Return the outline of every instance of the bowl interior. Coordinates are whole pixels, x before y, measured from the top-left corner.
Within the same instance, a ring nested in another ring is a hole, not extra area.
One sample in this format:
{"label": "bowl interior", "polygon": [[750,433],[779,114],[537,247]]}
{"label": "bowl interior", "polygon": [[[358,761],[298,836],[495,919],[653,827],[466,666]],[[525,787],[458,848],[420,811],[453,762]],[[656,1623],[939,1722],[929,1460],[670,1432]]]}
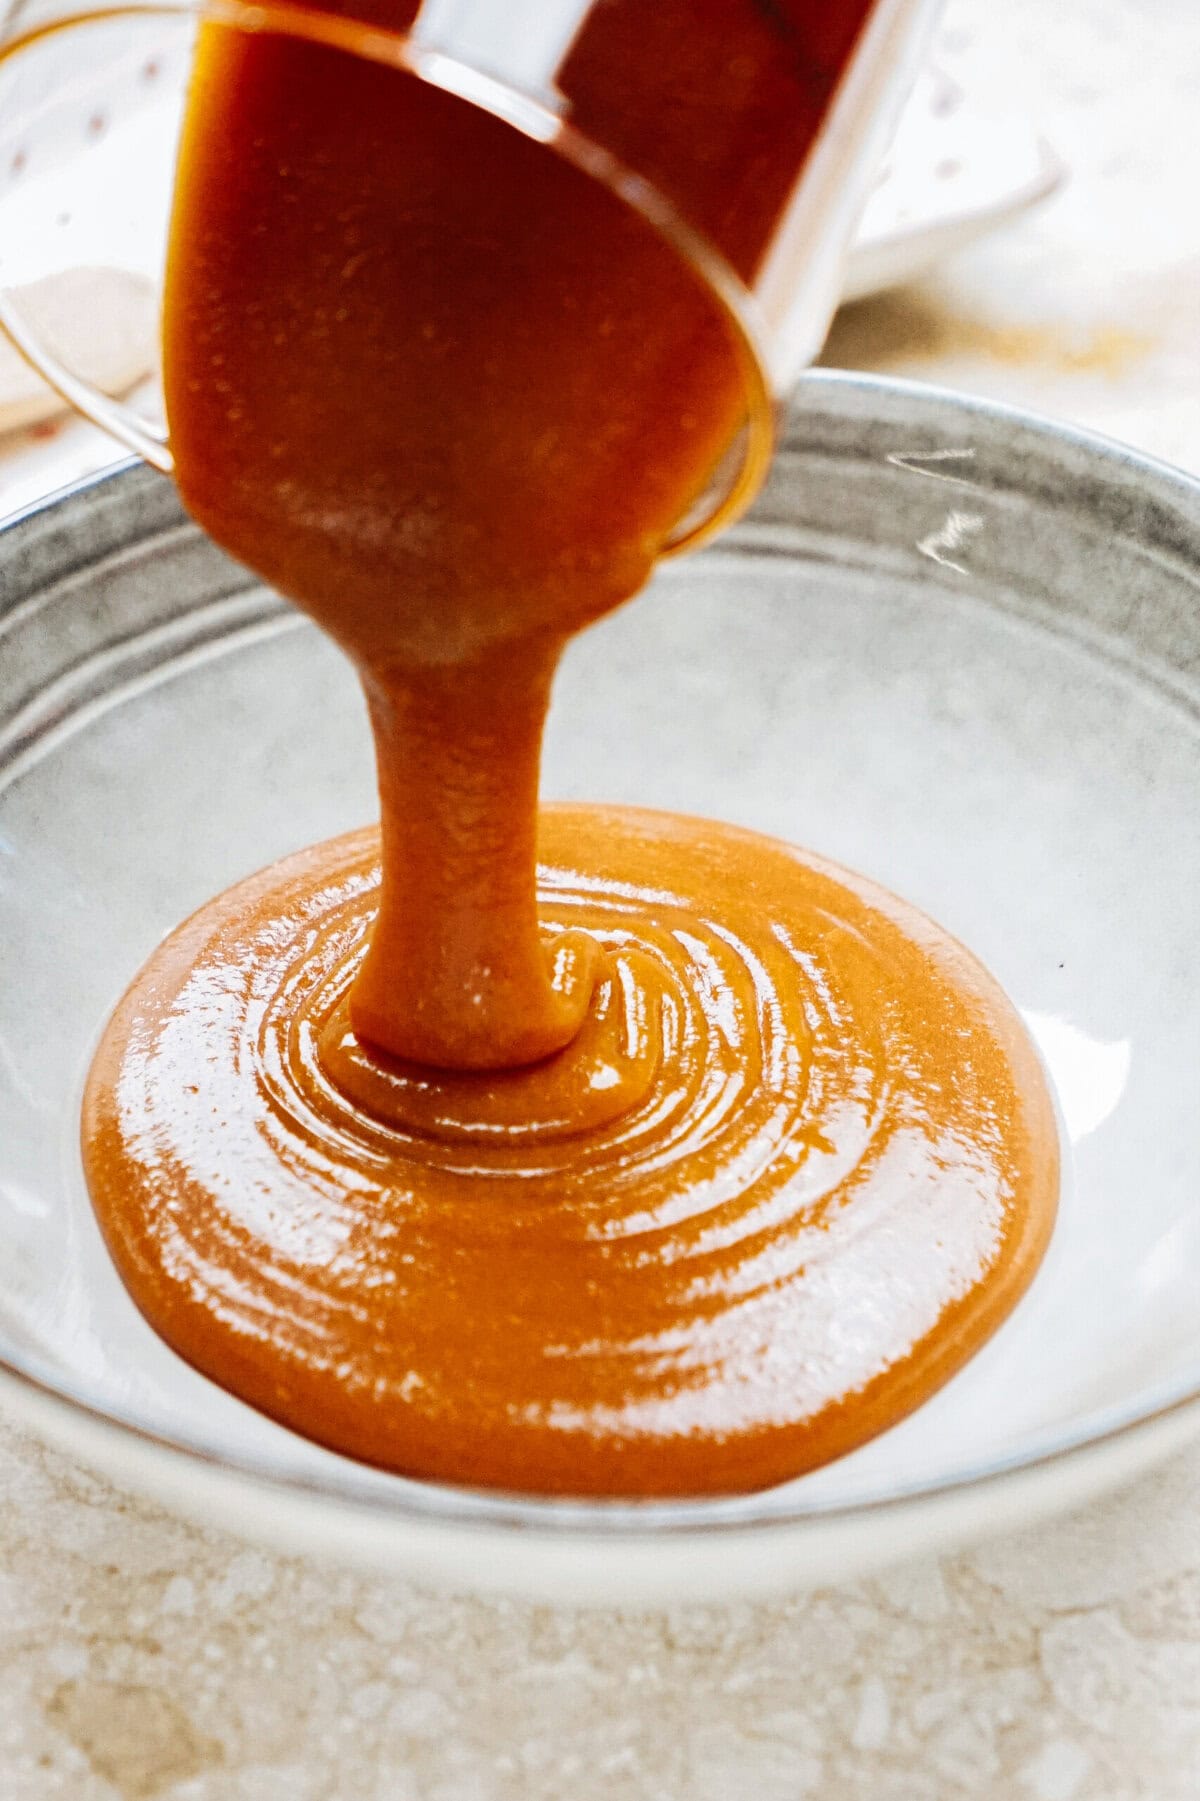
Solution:
{"label": "bowl interior", "polygon": [[[545,761],[547,794],[635,802],[727,818],[804,844],[862,870],[934,914],[984,959],[1021,1007],[1055,1080],[1069,1150],[1060,1226],[1035,1287],[987,1348],[917,1415],[849,1458],[764,1497],[707,1504],[694,1513],[814,1509],[954,1480],[1045,1449],[1151,1407],[1200,1379],[1198,1364],[1200,964],[1194,950],[1200,868],[1196,500],[1181,479],[989,411],[889,386],[814,379],[768,492],[752,520],[713,552],[663,570],[649,594],[575,645],[559,685]],[[0,1354],[95,1408],[216,1454],[396,1505],[432,1492],[349,1464],[271,1425],[186,1368],[143,1324],[109,1266],[81,1182],[76,1137],[80,1084],[105,1014],[160,936],[220,887],[288,851],[373,816],[372,771],[362,707],[350,672],[330,646],[198,538],[158,479],[132,469],[67,498],[0,536]]]}

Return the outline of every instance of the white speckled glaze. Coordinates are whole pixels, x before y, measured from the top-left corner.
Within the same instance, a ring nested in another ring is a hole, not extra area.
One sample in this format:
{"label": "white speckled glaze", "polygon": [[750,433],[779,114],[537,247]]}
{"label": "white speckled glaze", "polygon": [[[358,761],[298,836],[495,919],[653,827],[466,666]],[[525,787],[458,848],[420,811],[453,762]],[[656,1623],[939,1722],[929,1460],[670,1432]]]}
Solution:
{"label": "white speckled glaze", "polygon": [[675,807],[764,828],[860,868],[936,915],[985,959],[1025,1013],[1056,1081],[1074,1168],[1050,1256],[1025,1303],[976,1361],[912,1419],[839,1464],[763,1495],[703,1504],[596,1507],[469,1494],[387,1478],[315,1449],[244,1409],[180,1364],[142,1324],[109,1267],[82,1188],[75,1141],[78,1089],[104,1013],[160,935],[218,887],[300,844],[360,822],[372,812],[369,746],[352,680],[335,653],[182,523],[171,489],[142,470],[126,470],[31,514],[0,536],[0,1340],[6,1404],[122,1481],[281,1547],[315,1549],[447,1583],[579,1600],[704,1598],[829,1580],[1079,1499],[1171,1449],[1200,1425],[1200,1220],[1194,1202],[1200,1146],[1200,965],[1194,955],[1200,864],[1200,486],[1128,452],[1008,412],[901,384],[816,375],[804,381],[783,452],[755,513],[714,551],[664,571],[651,593],[578,644],[561,682],[547,753],[547,793]]}

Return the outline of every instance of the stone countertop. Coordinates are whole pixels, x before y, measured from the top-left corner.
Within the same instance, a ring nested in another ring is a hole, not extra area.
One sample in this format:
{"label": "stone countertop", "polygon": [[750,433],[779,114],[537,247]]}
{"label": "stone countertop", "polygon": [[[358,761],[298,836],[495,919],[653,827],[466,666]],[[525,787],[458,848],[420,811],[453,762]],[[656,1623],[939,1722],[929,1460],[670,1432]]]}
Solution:
{"label": "stone countertop", "polygon": [[[1200,1793],[1200,1447],[1083,1513],[861,1583],[778,1603],[630,1617],[426,1596],[409,1587],[262,1553],[138,1503],[6,1426],[0,1430],[0,1798],[26,1801],[696,1801],[1192,1801]],[[1072,171],[1068,186],[1036,214],[958,258],[925,283],[843,311],[824,360],[934,380],[1081,422],[1200,469],[1200,19],[1191,0],[951,0],[937,48],[941,64],[973,89],[1032,112]]]}

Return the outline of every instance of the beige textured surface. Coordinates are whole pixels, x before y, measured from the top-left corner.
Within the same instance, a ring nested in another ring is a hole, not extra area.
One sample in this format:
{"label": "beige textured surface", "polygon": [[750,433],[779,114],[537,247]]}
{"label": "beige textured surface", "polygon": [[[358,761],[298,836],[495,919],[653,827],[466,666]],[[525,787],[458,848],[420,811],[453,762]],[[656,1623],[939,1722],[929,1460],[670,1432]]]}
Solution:
{"label": "beige textured surface", "polygon": [[[783,1605],[627,1619],[424,1597],[413,1590],[264,1555],[135,1503],[15,1434],[0,1431],[0,1799],[10,1801],[600,1801],[1086,1801],[1196,1801],[1200,1779],[1200,1449],[1115,1497],[1056,1525]],[[1070,188],[1038,214],[914,290],[849,310],[836,326],[829,359],[945,381],[1092,424],[1200,468],[1200,16],[1189,0],[957,0],[947,14],[942,60],[1036,111],[1075,172]]]}
{"label": "beige textured surface", "polygon": [[1191,1801],[1200,1791],[1200,1577],[1195,1508],[1200,1452],[1076,1517],[954,1557],[901,1567],[873,1581],[772,1606],[683,1611],[640,1619],[427,1597],[411,1589],[265,1555],[128,1501],[25,1440],[7,1439],[0,1454],[5,1574],[0,1579],[0,1792],[6,1801],[142,1801],[802,1801],[951,1801]]}

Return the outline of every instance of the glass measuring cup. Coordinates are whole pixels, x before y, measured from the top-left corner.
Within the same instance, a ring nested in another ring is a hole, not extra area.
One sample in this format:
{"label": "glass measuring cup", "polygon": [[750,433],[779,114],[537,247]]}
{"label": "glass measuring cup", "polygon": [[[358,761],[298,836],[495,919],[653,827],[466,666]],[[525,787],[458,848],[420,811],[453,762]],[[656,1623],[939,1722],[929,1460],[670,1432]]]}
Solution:
{"label": "glass measuring cup", "polygon": [[173,470],[169,422],[153,382],[131,397],[105,393],[78,351],[87,331],[63,334],[57,321],[64,272],[105,262],[131,269],[159,287],[172,215],[173,174],[198,40],[213,30],[255,39],[267,34],[329,64],[347,58],[414,78],[483,111],[601,184],[661,236],[713,300],[737,362],[745,401],[742,429],[664,545],[670,553],[711,536],[752,499],[770,455],[774,405],[819,346],[837,298],[841,261],[936,11],[935,0],[678,0],[648,9],[632,0],[359,0],[353,12],[238,0],[178,0],[89,8],[30,0],[11,9],[0,37],[0,321],[21,351],[72,405],[165,473]]}

